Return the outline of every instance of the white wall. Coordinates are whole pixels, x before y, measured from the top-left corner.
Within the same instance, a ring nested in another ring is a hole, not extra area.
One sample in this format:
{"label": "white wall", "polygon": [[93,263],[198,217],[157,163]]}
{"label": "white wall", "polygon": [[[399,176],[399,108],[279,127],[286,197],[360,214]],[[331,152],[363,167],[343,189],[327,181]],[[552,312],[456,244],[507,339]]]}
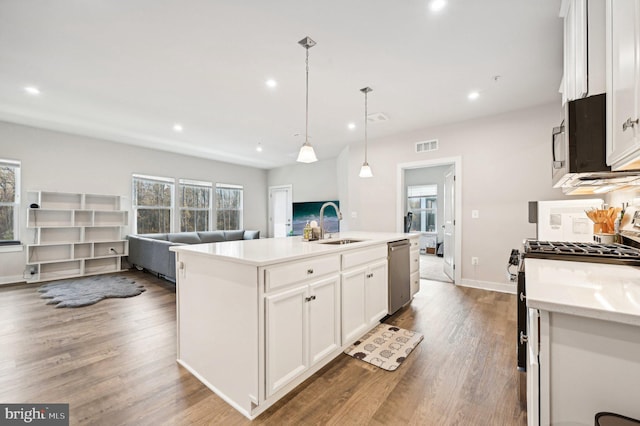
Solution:
{"label": "white wall", "polygon": [[[456,268],[462,268],[462,284],[510,291],[513,285],[507,283],[505,269],[510,250],[521,246],[523,238],[535,236],[535,227],[527,221],[528,201],[566,198],[559,189],[552,189],[550,174],[550,130],[559,124],[561,109],[557,103],[485,118],[411,132],[398,137],[370,140],[368,158],[375,177],[368,179],[358,178],[358,171],[363,158],[363,149],[361,145],[350,146],[348,166],[348,211],[344,211],[345,225],[351,230],[396,231],[403,218],[397,216],[396,204],[398,189],[397,164],[460,156],[462,160],[462,223],[457,224],[457,230],[462,233],[462,258],[457,260]],[[439,151],[415,154],[415,142],[439,139]],[[479,257],[479,265],[471,267],[471,256]],[[479,219],[471,219],[471,210],[479,210]],[[375,134],[375,127],[371,126],[371,134]]]}
{"label": "white wall", "polygon": [[337,159],[330,159],[307,164],[298,163],[288,166],[268,170],[267,177],[268,186],[287,185],[291,184],[293,188],[293,202],[307,202],[333,200],[339,199],[337,163]]}
{"label": "white wall", "polygon": [[[267,174],[266,170],[185,156],[80,136],[8,123],[0,121],[0,157],[22,161],[22,207],[21,218],[26,218],[26,192],[30,190],[44,190],[66,192],[83,192],[120,195],[126,198],[126,205],[130,207],[131,193],[131,175],[135,173],[176,178],[183,178],[223,183],[239,184],[244,186],[244,228],[257,229],[265,236],[267,231]],[[14,281],[22,276],[25,263],[24,252],[12,253],[0,253],[0,283]],[[23,223],[21,233],[23,241],[28,236]]]}

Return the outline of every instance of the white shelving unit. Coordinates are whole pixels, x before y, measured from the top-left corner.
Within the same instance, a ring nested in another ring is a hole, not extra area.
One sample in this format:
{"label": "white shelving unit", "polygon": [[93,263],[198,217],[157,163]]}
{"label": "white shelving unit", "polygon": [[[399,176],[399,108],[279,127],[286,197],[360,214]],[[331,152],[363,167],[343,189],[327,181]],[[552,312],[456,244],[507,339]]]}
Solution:
{"label": "white shelving unit", "polygon": [[128,242],[124,237],[124,228],[128,226],[128,211],[121,210],[121,196],[77,193],[68,193],[41,191],[31,191],[27,193],[28,205],[37,204],[39,208],[28,208],[27,228],[32,234],[26,249],[26,264],[25,277],[28,282],[41,281],[121,271],[121,258],[128,255]]}

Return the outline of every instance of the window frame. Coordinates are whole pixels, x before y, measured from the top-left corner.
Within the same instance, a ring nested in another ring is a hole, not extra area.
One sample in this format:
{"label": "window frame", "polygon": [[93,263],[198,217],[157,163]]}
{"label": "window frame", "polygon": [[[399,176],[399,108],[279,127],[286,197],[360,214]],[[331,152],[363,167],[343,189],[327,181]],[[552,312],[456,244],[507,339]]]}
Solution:
{"label": "window frame", "polygon": [[[438,228],[437,211],[438,184],[422,184],[420,185],[411,185],[407,187],[407,211],[413,213],[415,220],[416,212],[421,212],[421,220],[419,228],[416,232],[433,233],[437,233]],[[427,213],[433,214],[434,220],[434,231],[427,231]],[[420,199],[420,208],[413,208],[409,205],[412,199]],[[426,207],[426,200],[432,200],[436,207]],[[411,195],[413,188],[419,193],[415,195]],[[412,223],[412,230],[414,226]]]}
{"label": "window frame", "polygon": [[0,239],[0,247],[8,247],[17,245],[21,245],[20,236],[20,223],[21,191],[21,161],[5,159],[0,159],[0,167],[8,167],[14,169],[14,198],[13,202],[0,201],[0,207],[8,206],[13,208],[13,239],[10,240]]}
{"label": "window frame", "polygon": [[[177,200],[178,198],[178,215],[177,219],[180,232],[189,232],[182,229],[182,213],[185,211],[191,211],[196,212],[207,211],[208,225],[205,229],[197,229],[197,225],[194,231],[196,232],[209,231],[212,229],[214,216],[213,211],[214,195],[212,182],[207,182],[180,178],[178,181],[177,189],[178,193]],[[207,188],[209,192],[209,203],[208,207],[185,207],[184,203],[182,187],[185,186]]]}
{"label": "window frame", "polygon": [[244,229],[244,186],[236,184],[216,183],[215,186],[216,191],[215,194],[215,226],[216,230],[236,230],[234,229],[222,229],[218,226],[219,212],[220,210],[225,211],[237,211],[235,209],[219,209],[218,206],[219,189],[234,189],[240,191],[240,208],[238,209],[239,215],[238,221],[239,225],[238,230]]}
{"label": "window frame", "polygon": [[[138,235],[138,210],[169,210],[169,231],[162,231],[159,233],[170,233],[174,232],[175,223],[175,179],[166,177],[154,176],[138,174],[132,174],[132,194],[131,201],[133,220],[133,233]],[[136,180],[143,180],[155,183],[167,184],[171,186],[170,195],[171,198],[169,206],[143,206],[137,205],[137,201]]]}

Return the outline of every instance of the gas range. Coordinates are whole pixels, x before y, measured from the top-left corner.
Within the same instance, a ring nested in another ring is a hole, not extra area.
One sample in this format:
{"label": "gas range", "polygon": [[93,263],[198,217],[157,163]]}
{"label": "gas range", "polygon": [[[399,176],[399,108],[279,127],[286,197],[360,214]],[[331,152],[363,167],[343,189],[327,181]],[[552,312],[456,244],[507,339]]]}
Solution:
{"label": "gas range", "polygon": [[527,240],[524,247],[524,258],[535,258],[555,260],[563,260],[598,263],[617,264],[631,266],[640,266],[640,249],[621,244],[614,244],[559,242]]}

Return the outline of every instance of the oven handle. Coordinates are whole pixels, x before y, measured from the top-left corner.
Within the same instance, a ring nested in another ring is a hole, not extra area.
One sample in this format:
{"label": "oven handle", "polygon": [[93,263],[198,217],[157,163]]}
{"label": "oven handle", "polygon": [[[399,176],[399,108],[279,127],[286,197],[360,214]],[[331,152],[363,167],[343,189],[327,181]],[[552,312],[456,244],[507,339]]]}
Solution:
{"label": "oven handle", "polygon": [[519,341],[521,345],[524,345],[528,340],[528,336],[522,331],[520,331],[519,337]]}

